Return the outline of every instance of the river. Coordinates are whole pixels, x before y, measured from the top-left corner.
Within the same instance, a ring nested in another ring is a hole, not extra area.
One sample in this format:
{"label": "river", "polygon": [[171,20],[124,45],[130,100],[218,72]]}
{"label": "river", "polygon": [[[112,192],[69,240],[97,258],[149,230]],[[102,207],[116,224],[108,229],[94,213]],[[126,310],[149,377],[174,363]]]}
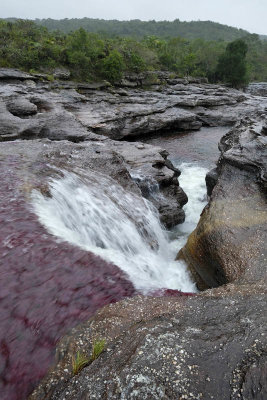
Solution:
{"label": "river", "polygon": [[[172,162],[181,169],[180,183],[190,199],[185,207],[186,221],[168,233],[163,229],[153,206],[147,201],[127,192],[105,176],[100,176],[65,173],[64,178],[51,181],[52,197],[44,197],[38,192],[33,192],[31,201],[34,213],[29,214],[21,190],[21,183],[19,179],[20,159],[14,154],[9,161],[4,157],[1,178],[2,204],[0,208],[2,254],[1,296],[3,307],[0,311],[0,362],[4,367],[0,382],[1,400],[21,400],[25,398],[51,365],[57,340],[76,324],[90,318],[99,307],[137,293],[150,294],[159,293],[162,288],[194,293],[196,289],[184,263],[175,261],[176,254],[184,244],[188,235],[195,227],[206,201],[205,174],[213,166],[218,156],[217,143],[228,128],[204,128],[197,132],[168,134],[148,138],[146,142],[168,149]],[[96,255],[109,262],[101,262]],[[37,222],[36,214],[42,225]]]}

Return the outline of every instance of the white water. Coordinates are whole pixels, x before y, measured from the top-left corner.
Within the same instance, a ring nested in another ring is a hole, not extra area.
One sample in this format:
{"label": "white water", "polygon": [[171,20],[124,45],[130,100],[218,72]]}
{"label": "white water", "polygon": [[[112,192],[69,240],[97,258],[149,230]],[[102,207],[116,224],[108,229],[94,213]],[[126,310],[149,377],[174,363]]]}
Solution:
{"label": "white water", "polygon": [[184,223],[177,226],[174,232],[175,236],[179,235],[179,240],[180,248],[185,244],[188,236],[195,228],[199,220],[202,211],[207,201],[205,178],[208,171],[208,169],[199,166],[195,164],[183,163],[175,166],[180,169],[181,173],[179,180],[180,185],[188,196],[188,202],[183,208],[185,212],[186,217]]}
{"label": "white water", "polygon": [[163,288],[177,289],[186,292],[196,291],[195,285],[192,281],[185,264],[179,261],[174,261],[178,251],[184,244],[188,235],[194,228],[204,205],[203,201],[206,190],[204,180],[206,169],[187,164],[183,164],[180,168],[183,172],[179,180],[181,185],[189,197],[189,204],[185,207],[188,221],[178,227],[177,231],[180,237],[172,241],[160,224],[157,212],[149,202],[125,191],[111,179],[101,175],[82,178],[75,174],[66,172],[64,178],[51,180],[51,191],[52,197],[45,197],[38,191],[33,191],[33,207],[41,222],[49,232],[62,240],[76,245],[85,250],[90,251],[115,264],[125,272],[136,288],[146,293],[153,290]]}

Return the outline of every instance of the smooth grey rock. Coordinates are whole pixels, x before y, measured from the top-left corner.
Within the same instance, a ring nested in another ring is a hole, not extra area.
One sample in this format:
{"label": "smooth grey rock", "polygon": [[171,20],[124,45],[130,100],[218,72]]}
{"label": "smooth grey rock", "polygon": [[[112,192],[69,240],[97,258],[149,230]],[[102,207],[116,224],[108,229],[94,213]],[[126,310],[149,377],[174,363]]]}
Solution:
{"label": "smooth grey rock", "polygon": [[[5,84],[4,80],[0,87],[0,96],[7,109],[7,113],[2,122],[3,128],[0,132],[0,138],[7,140],[8,132],[12,131],[12,137],[47,137],[53,139],[76,138],[75,140],[84,140],[93,133],[100,135],[104,135],[116,140],[131,137],[144,136],[155,131],[184,130],[191,130],[198,129],[203,125],[209,126],[232,125],[241,117],[248,115],[265,114],[267,107],[267,101],[218,85],[211,85],[203,83],[166,85],[162,87],[160,92],[153,89],[149,90],[126,88],[110,89],[107,82],[101,82],[90,84],[84,84],[72,82],[52,83],[37,82],[36,87],[25,84]],[[31,118],[20,122],[15,131],[13,128],[12,119],[8,113],[8,104],[21,100],[32,103],[37,106],[37,112],[35,116],[30,114]],[[53,133],[54,119],[58,117],[58,122]],[[8,129],[8,120],[12,124]]]}
{"label": "smooth grey rock", "polygon": [[69,79],[71,74],[70,75],[70,71],[64,68],[58,68],[54,71],[53,75],[55,79],[65,80]]}
{"label": "smooth grey rock", "polygon": [[[267,138],[264,133],[266,121],[262,120],[253,120],[246,118],[240,122],[221,139],[219,146],[221,156],[217,164],[217,171],[216,184],[213,188],[210,200],[201,215],[200,220],[196,228],[189,237],[187,243],[179,254],[188,264],[200,288],[215,287],[230,282],[251,284],[260,280],[266,281],[266,264],[267,254],[266,250],[267,232],[266,228],[267,216]],[[210,174],[214,180],[214,171]]]}
{"label": "smooth grey rock", "polygon": [[256,96],[260,96],[267,97],[267,82],[257,82],[249,84],[247,88],[246,87],[246,92]]}
{"label": "smooth grey rock", "polygon": [[36,78],[32,75],[16,69],[6,68],[0,68],[0,80],[20,80],[22,81],[30,79],[31,80],[35,80]]}
{"label": "smooth grey rock", "polygon": [[21,117],[33,115],[37,113],[37,106],[33,103],[23,97],[19,97],[15,99],[8,101],[6,105],[8,111],[15,116]]}

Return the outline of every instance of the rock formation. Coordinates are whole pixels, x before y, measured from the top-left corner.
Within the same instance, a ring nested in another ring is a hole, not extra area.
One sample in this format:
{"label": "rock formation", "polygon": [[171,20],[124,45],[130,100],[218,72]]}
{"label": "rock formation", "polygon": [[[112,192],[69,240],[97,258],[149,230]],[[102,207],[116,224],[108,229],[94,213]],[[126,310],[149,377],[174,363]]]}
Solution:
{"label": "rock formation", "polygon": [[[157,298],[137,296],[105,307],[86,323],[76,328],[59,343],[57,350],[56,365],[33,393],[29,400],[98,399],[190,399],[194,400],[265,399],[267,395],[266,378],[267,365],[266,350],[266,254],[263,249],[266,242],[266,126],[264,121],[252,121],[248,119],[235,126],[220,142],[221,153],[216,172],[209,178],[211,199],[202,215],[198,226],[181,253],[188,261],[200,287],[222,286],[207,290],[195,296],[175,298],[171,297]],[[104,352],[74,377],[70,360],[79,351],[89,357],[95,338],[105,338],[107,342]]]}
{"label": "rock formation", "polygon": [[[136,294],[134,287],[117,267],[67,243],[60,243],[41,226],[30,205],[30,196],[34,189],[50,198],[49,180],[62,175],[62,170],[82,176],[95,173],[95,180],[102,174],[111,182],[115,182],[141,199],[145,196],[158,209],[162,223],[169,228],[184,220],[183,204],[188,200],[178,181],[180,171],[174,167],[163,149],[138,142],[125,141],[157,131],[164,132],[172,129],[191,130],[204,126],[233,125],[237,120],[242,119],[220,142],[221,156],[216,169],[206,176],[210,202],[203,212],[198,226],[179,255],[187,261],[200,288],[211,288],[197,295],[158,298],[138,296],[106,306],[87,322],[73,329],[58,345],[55,365],[31,395],[30,400],[97,399],[193,399],[206,400],[265,399],[267,395],[266,384],[266,255],[264,247],[266,240],[266,124],[262,116],[266,114],[267,104],[262,98],[200,80],[185,80],[159,74],[157,81],[146,76],[125,77],[119,86],[111,87],[107,82],[80,84],[66,81],[50,83],[43,75],[32,75],[13,70],[0,69],[0,119],[1,231],[2,277],[1,301],[0,360],[1,384],[8,394],[15,392],[24,398],[38,383],[50,364],[55,341],[75,324],[88,318],[101,306]],[[104,338],[107,343],[104,353],[74,377],[71,360],[79,351],[89,356],[95,339]],[[27,358],[23,369],[18,360]],[[59,70],[62,80],[68,75]],[[5,341],[7,332],[11,341]],[[42,265],[50,266],[42,271]]]}
{"label": "rock formation", "polygon": [[257,82],[249,84],[247,88],[246,87],[246,92],[251,94],[255,96],[258,96],[267,97],[267,83],[265,82]]}
{"label": "rock formation", "polygon": [[266,167],[267,155],[266,124],[265,120],[255,120],[245,119],[237,124],[231,131],[222,138],[219,146],[221,153],[216,170],[207,175],[208,189],[211,198],[209,203],[202,213],[198,226],[190,236],[186,245],[180,254],[187,262],[200,288],[215,287],[229,282],[252,283],[266,278],[267,257],[266,248],[267,235],[266,224],[267,220],[266,201]]}
{"label": "rock formation", "polygon": [[71,140],[75,142],[87,140],[91,140],[93,133],[106,136],[115,140],[132,137],[143,136],[156,131],[198,129],[203,126],[233,125],[241,116],[260,114],[266,112],[266,102],[247,94],[242,93],[236,90],[217,85],[196,82],[190,83],[185,80],[166,80],[170,83],[152,85],[149,90],[145,90],[141,87],[132,88],[110,87],[106,83],[90,84],[81,84],[63,81],[51,83],[40,80],[40,76],[33,76],[17,71],[0,69],[0,92],[1,100],[0,107],[1,125],[0,140],[47,138],[54,140]]}
{"label": "rock formation", "polygon": [[[162,298],[136,297],[103,308],[87,323],[76,328],[61,341],[57,349],[56,365],[29,399],[36,400],[49,399],[54,400],[87,399],[168,399],[215,400],[244,399],[264,399],[267,393],[265,380],[266,370],[266,315],[266,288],[258,286],[256,293],[249,287],[240,291],[230,287],[224,289],[209,291],[204,295],[186,298]],[[79,351],[88,356],[91,352],[93,340],[104,337],[107,341],[107,347],[97,360],[82,370],[79,375],[73,376],[71,358]]]}

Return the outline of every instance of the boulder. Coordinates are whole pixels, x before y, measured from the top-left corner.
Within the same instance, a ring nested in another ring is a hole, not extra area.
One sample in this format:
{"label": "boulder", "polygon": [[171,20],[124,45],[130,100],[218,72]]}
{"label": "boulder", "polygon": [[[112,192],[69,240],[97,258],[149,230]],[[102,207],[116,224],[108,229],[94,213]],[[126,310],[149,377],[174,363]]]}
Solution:
{"label": "boulder", "polygon": [[187,244],[180,253],[180,257],[186,260],[200,288],[215,287],[230,282],[250,283],[266,278],[266,244],[267,237],[266,224],[267,220],[266,199],[266,161],[267,157],[265,127],[265,121],[245,119],[238,124],[227,134],[222,138],[219,146],[221,154],[216,171],[209,173],[207,179],[209,193],[211,197],[209,202],[202,214],[198,225],[194,232],[189,236]]}
{"label": "boulder", "polygon": [[[266,368],[266,312],[266,288],[262,286],[257,288],[257,295],[250,289],[250,294],[246,294],[247,289],[243,288],[237,293],[233,287],[219,293],[214,290],[201,296],[170,298],[135,297],[108,306],[99,311],[90,321],[76,328],[58,344],[55,365],[47,376],[30,396],[28,400],[54,400],[103,399],[114,400],[121,399],[152,400],[166,399],[175,400],[180,399],[203,400],[218,399],[222,400],[237,399],[265,399],[267,392],[265,376]],[[89,358],[95,338],[106,340],[106,347],[100,356],[74,376],[71,361],[78,351]]]}
{"label": "boulder", "polygon": [[13,115],[21,118],[33,115],[37,113],[37,108],[36,104],[33,103],[23,97],[18,97],[13,100],[13,99],[7,102],[6,107],[7,107],[7,111]]}

